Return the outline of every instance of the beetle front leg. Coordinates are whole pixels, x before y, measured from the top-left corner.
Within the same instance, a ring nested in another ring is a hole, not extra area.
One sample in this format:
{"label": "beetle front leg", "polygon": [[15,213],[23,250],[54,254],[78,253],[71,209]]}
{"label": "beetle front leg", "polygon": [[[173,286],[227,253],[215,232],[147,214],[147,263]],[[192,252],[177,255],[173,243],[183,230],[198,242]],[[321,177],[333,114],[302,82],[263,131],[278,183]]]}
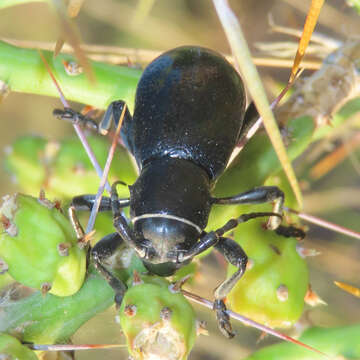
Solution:
{"label": "beetle front leg", "polygon": [[70,108],[65,107],[64,109],[54,109],[53,111],[53,115],[59,119],[68,121],[74,124],[80,125],[84,127],[93,131],[98,132],[98,124],[93,120],[85,115]]}
{"label": "beetle front leg", "polygon": [[118,194],[116,188],[117,185],[122,182],[118,181],[112,184],[111,191],[111,205],[113,217],[113,224],[115,228],[127,245],[132,248],[136,251],[140,258],[146,259],[148,255],[146,246],[144,247],[136,241],[135,235],[133,231],[129,226],[124,216],[121,211],[121,204],[119,201]]}
{"label": "beetle front leg", "polygon": [[120,120],[121,115],[125,106],[126,106],[125,114],[122,127],[132,122],[132,117],[125,102],[121,100],[117,100],[110,103],[99,125],[99,132],[104,135],[107,134],[113,121],[116,128]]}
{"label": "beetle front leg", "polygon": [[226,310],[224,300],[229,292],[230,292],[237,282],[243,275],[245,271],[248,259],[246,254],[238,243],[231,239],[221,237],[215,247],[225,258],[229,263],[237,267],[237,271],[223,282],[215,289],[214,296],[215,296],[214,307],[219,327],[221,331],[226,337],[231,338],[234,336],[231,325],[229,316]]}
{"label": "beetle front leg", "polygon": [[216,245],[221,237],[227,232],[237,227],[241,223],[243,223],[255,218],[262,217],[272,217],[270,216],[280,217],[280,215],[272,212],[259,212],[257,213],[253,213],[243,214],[236,218],[231,219],[224,225],[220,228],[215,231],[212,231],[208,233],[203,232],[198,242],[191,247],[190,249],[181,251],[176,250],[170,251],[167,255],[168,261],[175,261],[179,263],[187,261],[191,259],[195,256],[203,252],[212,246]]}
{"label": "beetle front leg", "polygon": [[[72,198],[71,206],[74,210],[79,211],[91,211],[96,199],[96,195],[92,195],[82,195]],[[99,205],[98,212],[108,211],[112,211],[111,200],[109,197],[103,196]],[[118,206],[121,208],[128,207],[130,204],[130,198],[118,198]]]}
{"label": "beetle front leg", "polygon": [[[85,115],[70,108],[56,109],[53,111],[53,115],[59,119],[68,121],[74,124],[78,124],[93,131],[100,133],[102,135],[106,135],[108,132],[113,122],[116,128],[121,118],[122,111],[126,105],[125,101],[119,100],[111,102],[106,111],[99,125],[93,120]],[[132,145],[129,140],[133,137],[130,136],[132,121],[132,117],[127,106],[125,112],[121,130],[122,137],[126,147],[132,152]]]}
{"label": "beetle front leg", "polygon": [[113,233],[108,235],[103,238],[92,248],[91,253],[91,257],[93,260],[94,265],[97,270],[105,279],[108,283],[113,289],[115,293],[115,302],[117,306],[120,306],[124,295],[128,287],[118,278],[113,275],[105,266],[107,261],[120,247],[124,245],[124,242],[118,233]]}

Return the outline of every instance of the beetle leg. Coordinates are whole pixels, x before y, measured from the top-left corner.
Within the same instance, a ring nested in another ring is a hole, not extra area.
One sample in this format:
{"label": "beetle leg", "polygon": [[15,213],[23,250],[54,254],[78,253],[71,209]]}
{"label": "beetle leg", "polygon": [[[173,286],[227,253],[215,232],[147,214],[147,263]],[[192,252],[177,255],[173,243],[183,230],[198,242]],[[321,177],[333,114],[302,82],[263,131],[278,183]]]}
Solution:
{"label": "beetle leg", "polygon": [[[108,107],[102,119],[98,125],[95,121],[88,117],[70,108],[56,109],[53,111],[53,115],[62,120],[68,121],[74,124],[78,124],[89,129],[97,132],[103,135],[107,134],[113,122],[116,128],[118,124],[124,107],[126,106],[125,102],[121,100],[117,101],[113,101]],[[121,129],[121,135],[125,145],[132,153],[132,144],[130,140],[132,138],[131,134],[132,124],[132,117],[127,106],[125,112],[125,113]]]}
{"label": "beetle leg", "polygon": [[212,234],[217,240],[215,248],[223,254],[227,261],[238,268],[238,270],[217,287],[214,293],[215,299],[214,304],[214,308],[218,322],[219,327],[221,331],[226,337],[231,338],[234,336],[224,301],[226,296],[245,272],[247,261],[247,256],[241,247],[241,246],[231,239],[222,237],[223,234],[233,229],[239,224],[258,217],[269,216],[280,216],[277,214],[266,212],[261,212],[257,213],[244,214],[235,219],[231,219],[223,226],[215,231],[206,235]]}
{"label": "beetle leg", "polygon": [[58,118],[62,120],[65,120],[70,122],[73,124],[78,124],[84,127],[97,132],[98,130],[98,124],[90,118],[70,108],[66,108],[62,109],[54,109],[53,111],[53,115]]}
{"label": "beetle leg", "polygon": [[241,193],[230,197],[216,198],[212,198],[212,202],[215,204],[257,204],[270,202],[274,202],[273,208],[273,212],[281,216],[270,216],[267,226],[269,229],[274,230],[279,227],[282,218],[284,199],[284,194],[278,187],[274,186],[261,186],[263,187],[258,187],[246,192]]}
{"label": "beetle leg", "polygon": [[132,131],[132,117],[125,102],[121,100],[113,101],[108,107],[99,125],[99,131],[102,135],[106,135],[110,128],[113,121],[116,128],[120,120],[121,115],[125,105],[126,107],[125,113],[123,121],[121,125],[121,136],[125,146],[133,154],[133,148],[131,140],[133,137],[131,133]]}
{"label": "beetle leg", "polygon": [[294,226],[283,226],[281,225],[275,230],[278,235],[285,237],[294,237],[299,239],[303,239],[305,236],[305,232],[301,229]]}
{"label": "beetle leg", "polygon": [[215,247],[225,258],[230,263],[238,268],[236,272],[219,285],[214,292],[215,299],[214,306],[219,327],[222,333],[228,338],[232,338],[234,335],[224,301],[227,295],[232,289],[245,272],[246,266],[248,260],[247,256],[239,244],[232,239],[221,237]]}
{"label": "beetle leg", "polygon": [[121,207],[117,193],[116,186],[122,182],[118,181],[114,182],[111,188],[111,206],[113,217],[113,223],[115,228],[127,245],[132,248],[136,251],[140,258],[146,258],[148,254],[147,253],[147,248],[143,246],[136,241],[135,235],[133,231],[129,226],[127,221],[121,211]]}
{"label": "beetle leg", "polygon": [[[79,195],[81,196],[77,196],[72,199],[72,207],[77,211],[91,211],[96,197],[95,195]],[[100,203],[98,211],[100,212],[105,211],[112,211],[111,203],[111,199],[108,197],[103,196]],[[129,206],[130,202],[130,198],[121,198],[119,199],[118,200],[118,206],[121,208]]]}
{"label": "beetle leg", "polygon": [[221,237],[227,232],[235,228],[241,223],[248,221],[255,218],[269,216],[280,217],[280,215],[276,213],[270,212],[260,212],[254,213],[243,214],[237,218],[231,219],[223,226],[215,231],[212,231],[208,233],[204,232],[200,237],[199,241],[190,248],[190,249],[182,251],[173,251],[169,252],[167,256],[169,261],[183,262],[188,260],[201,253],[206,250],[212,246],[216,245]]}
{"label": "beetle leg", "polygon": [[113,233],[108,235],[103,238],[92,248],[91,252],[91,256],[93,260],[95,267],[99,272],[105,279],[113,289],[115,293],[115,302],[117,306],[120,306],[124,295],[127,289],[126,285],[118,278],[113,275],[104,265],[109,258],[116,252],[120,246],[124,245],[124,242],[119,234]]}
{"label": "beetle leg", "polygon": [[[105,136],[108,132],[111,126],[113,121],[114,121],[115,128],[116,128],[119,122],[123,109],[126,104],[125,102],[121,100],[117,100],[110,103],[99,125],[99,132]],[[127,106],[125,112],[123,125],[127,124],[132,121],[132,118],[129,111]]]}

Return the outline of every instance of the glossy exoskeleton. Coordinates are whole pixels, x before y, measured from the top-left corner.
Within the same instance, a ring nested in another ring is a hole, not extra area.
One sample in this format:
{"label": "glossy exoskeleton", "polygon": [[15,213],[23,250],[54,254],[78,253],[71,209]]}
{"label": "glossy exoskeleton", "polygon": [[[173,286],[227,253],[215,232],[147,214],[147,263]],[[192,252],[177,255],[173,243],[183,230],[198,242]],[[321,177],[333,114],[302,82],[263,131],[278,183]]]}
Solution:
{"label": "glossy exoskeleton", "polygon": [[[121,302],[126,286],[107,271],[102,264],[124,242],[135,250],[150,273],[165,276],[171,275],[182,266],[189,263],[193,258],[213,245],[232,264],[239,269],[216,289],[214,306],[221,331],[228,337],[234,336],[223,300],[245,271],[248,258],[238,243],[222,235],[240,223],[256,217],[269,216],[268,227],[273,230],[280,226],[284,194],[276,187],[261,187],[227,198],[216,198],[211,196],[211,191],[218,177],[223,173],[233,149],[245,134],[252,120],[244,116],[245,110],[245,93],[242,81],[236,70],[220,55],[213,51],[200,47],[188,46],[174,49],[164,53],[147,66],[137,87],[135,107],[133,116],[126,110],[121,132],[122,139],[128,149],[135,157],[140,173],[136,182],[130,186],[130,199],[118,199],[115,183],[112,187],[111,198],[103,198],[99,211],[112,211],[116,233],[108,235],[92,249],[92,257],[97,268],[108,280],[115,290],[117,303]],[[274,201],[273,213],[250,213],[228,221],[222,228],[209,232],[205,232],[211,207],[215,204],[254,204]],[[103,133],[109,129],[112,119],[117,124],[124,105],[123,101],[116,101],[110,105],[98,130]],[[72,203],[75,210],[91,210],[94,200],[94,195],[85,195],[74,198]],[[56,116],[82,122],[94,128],[93,123],[70,109],[55,110]],[[130,206],[131,226],[121,212],[121,208]]]}

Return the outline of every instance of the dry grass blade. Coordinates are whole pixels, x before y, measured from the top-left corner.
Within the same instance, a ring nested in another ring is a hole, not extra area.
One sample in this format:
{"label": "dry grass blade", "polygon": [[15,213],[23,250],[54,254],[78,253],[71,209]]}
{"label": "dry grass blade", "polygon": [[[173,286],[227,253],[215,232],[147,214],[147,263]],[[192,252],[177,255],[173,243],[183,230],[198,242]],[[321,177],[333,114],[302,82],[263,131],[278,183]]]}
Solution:
{"label": "dry grass blade", "polygon": [[[76,26],[70,20],[68,15],[68,11],[61,0],[52,0],[52,4],[53,4],[56,10],[56,14],[58,15],[59,21],[65,40],[71,45],[74,50],[75,55],[79,62],[83,68],[85,73],[88,77],[90,81],[94,82],[95,80],[94,74],[91,67],[89,62],[85,55],[84,51],[82,50],[81,45],[80,34],[79,34]],[[54,54],[57,55],[61,49],[64,41],[60,38],[56,45]],[[71,13],[75,13],[73,9]]]}
{"label": "dry grass blade", "polygon": [[247,83],[250,93],[263,120],[265,128],[268,134],[277,155],[290,183],[300,207],[302,207],[302,196],[299,185],[290,161],[288,157],[276,122],[267,99],[258,73],[251,59],[251,55],[244,37],[239,23],[235,15],[230,8],[226,0],[213,0],[213,2],[233,52],[235,58]]}
{"label": "dry grass blade", "polygon": [[133,18],[131,24],[134,28],[142,24],[143,22],[148,16],[155,3],[155,0],[138,0],[138,4],[137,4]]}
{"label": "dry grass blade", "polygon": [[[68,5],[67,8],[67,13],[69,17],[69,18],[73,18],[77,16],[80,11],[82,5],[85,0],[70,0]],[[62,48],[63,48],[65,41],[62,37],[59,37],[57,41],[56,42],[54,52],[54,57],[55,57],[60,53]]]}
{"label": "dry grass blade", "polygon": [[325,0],[312,0],[311,6],[308,13],[301,38],[299,44],[290,76],[290,81],[295,78],[295,76],[299,68],[301,60],[305,54],[306,49],[310,41],[311,36],[315,27],[322,7]]}
{"label": "dry grass blade", "polygon": [[85,0],[70,0],[68,5],[67,8],[67,12],[69,17],[72,18],[76,17],[80,11],[81,8]]}
{"label": "dry grass blade", "polygon": [[315,165],[314,165],[310,171],[310,176],[314,179],[319,179],[332,170],[344,160],[345,160],[348,155],[355,150],[360,147],[360,132],[354,136],[350,139],[339,146],[332,152],[326,156]]}
{"label": "dry grass blade", "polygon": [[117,145],[121,127],[125,114],[126,108],[126,104],[123,109],[115,132],[105,165],[98,190],[95,200],[86,229],[86,233],[90,233],[93,228],[95,223],[96,217],[100,204],[105,186],[112,161]]}
{"label": "dry grass blade", "polygon": [[360,298],[360,289],[358,288],[345,283],[337,281],[334,281],[334,284],[346,292],[347,292],[355,296]]}

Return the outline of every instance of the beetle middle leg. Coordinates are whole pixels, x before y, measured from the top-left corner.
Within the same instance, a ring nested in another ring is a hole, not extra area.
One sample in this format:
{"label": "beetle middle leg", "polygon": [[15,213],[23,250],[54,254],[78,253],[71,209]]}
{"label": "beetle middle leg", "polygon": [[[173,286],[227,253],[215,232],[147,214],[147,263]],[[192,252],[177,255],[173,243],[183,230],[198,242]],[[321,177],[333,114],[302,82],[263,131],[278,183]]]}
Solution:
{"label": "beetle middle leg", "polygon": [[216,198],[212,198],[212,202],[215,204],[227,205],[238,204],[259,204],[263,203],[274,202],[273,211],[281,216],[270,216],[267,227],[271,230],[274,230],[279,227],[281,222],[282,218],[284,199],[284,194],[278,187],[274,186],[261,186],[253,189],[230,197]]}

